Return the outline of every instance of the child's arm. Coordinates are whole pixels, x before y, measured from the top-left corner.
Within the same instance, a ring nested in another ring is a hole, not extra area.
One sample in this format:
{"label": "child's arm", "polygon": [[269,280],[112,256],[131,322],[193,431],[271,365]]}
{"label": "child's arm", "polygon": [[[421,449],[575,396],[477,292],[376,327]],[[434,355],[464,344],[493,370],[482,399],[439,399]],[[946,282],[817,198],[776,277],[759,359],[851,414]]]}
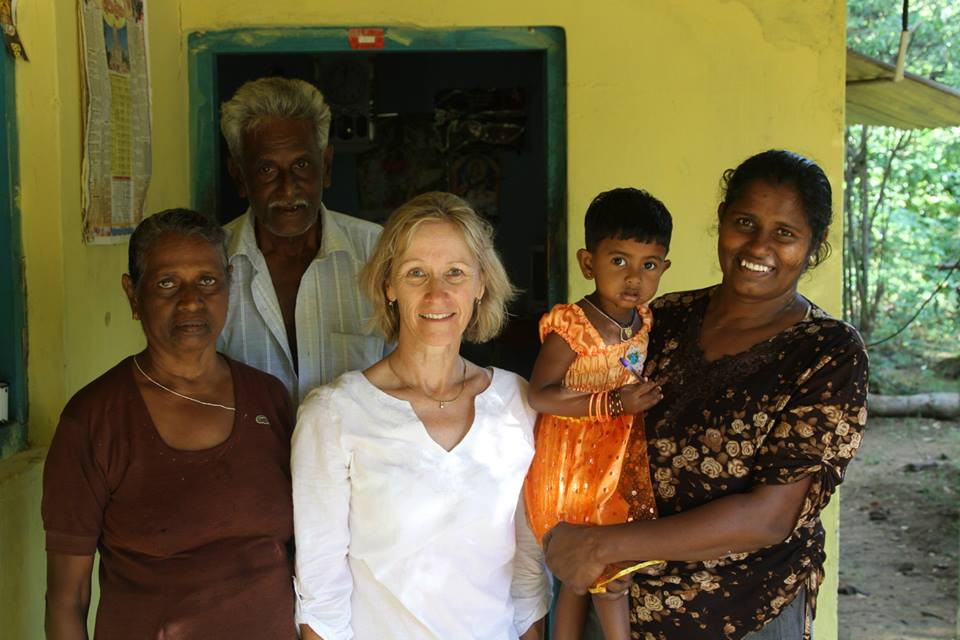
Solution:
{"label": "child's arm", "polygon": [[604,640],[630,640],[631,636],[629,605],[629,598],[625,595],[617,599],[600,599],[594,596],[593,603],[603,632]]}
{"label": "child's arm", "polygon": [[575,593],[572,589],[561,583],[556,599],[554,618],[552,622],[551,636],[552,640],[579,640],[584,637],[585,625],[588,612],[587,607],[589,600],[588,596]]}
{"label": "child's arm", "polygon": [[[589,416],[591,393],[580,392],[568,389],[563,386],[563,379],[567,370],[576,358],[576,354],[564,340],[556,333],[549,333],[543,342],[531,376],[528,399],[532,408],[539,412],[559,416],[576,417]],[[637,384],[630,384],[619,388],[625,414],[636,414],[649,408],[658,402],[661,397],[659,385],[651,380]]]}

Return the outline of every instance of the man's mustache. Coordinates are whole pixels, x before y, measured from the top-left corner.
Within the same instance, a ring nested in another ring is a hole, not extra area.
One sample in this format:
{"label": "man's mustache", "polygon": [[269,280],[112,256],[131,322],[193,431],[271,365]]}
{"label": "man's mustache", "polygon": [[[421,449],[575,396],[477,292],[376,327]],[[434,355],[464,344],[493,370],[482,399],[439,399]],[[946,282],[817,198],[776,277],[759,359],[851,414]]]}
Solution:
{"label": "man's mustache", "polygon": [[304,199],[297,199],[299,200],[287,201],[273,201],[268,204],[268,209],[282,209],[301,208],[305,208],[308,206],[308,202]]}

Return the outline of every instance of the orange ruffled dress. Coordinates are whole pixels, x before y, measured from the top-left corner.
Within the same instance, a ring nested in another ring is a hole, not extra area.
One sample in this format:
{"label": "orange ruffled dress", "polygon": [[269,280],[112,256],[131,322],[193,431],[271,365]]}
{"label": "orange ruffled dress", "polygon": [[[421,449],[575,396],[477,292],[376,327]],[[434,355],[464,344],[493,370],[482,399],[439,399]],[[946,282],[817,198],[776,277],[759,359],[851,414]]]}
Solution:
{"label": "orange ruffled dress", "polygon": [[[646,486],[633,488],[642,495],[630,496],[639,507],[632,514],[626,499],[619,493],[618,488],[626,445],[632,428],[643,430],[643,415],[624,415],[606,420],[586,417],[567,417],[539,414],[535,434],[536,452],[527,476],[524,493],[527,515],[531,529],[539,543],[548,531],[559,522],[600,525],[621,523],[636,519],[656,518],[656,507],[652,485],[648,474]],[[645,305],[637,307],[643,326],[628,341],[608,346],[577,304],[559,304],[541,318],[539,328],[541,343],[549,333],[557,333],[577,355],[563,378],[565,388],[583,392],[600,392],[637,382],[633,374],[620,363],[620,357],[645,358],[653,315]],[[616,569],[609,569],[597,584],[602,584]],[[638,466],[649,468],[647,460],[633,460]],[[636,451],[646,451],[646,447],[638,446]]]}

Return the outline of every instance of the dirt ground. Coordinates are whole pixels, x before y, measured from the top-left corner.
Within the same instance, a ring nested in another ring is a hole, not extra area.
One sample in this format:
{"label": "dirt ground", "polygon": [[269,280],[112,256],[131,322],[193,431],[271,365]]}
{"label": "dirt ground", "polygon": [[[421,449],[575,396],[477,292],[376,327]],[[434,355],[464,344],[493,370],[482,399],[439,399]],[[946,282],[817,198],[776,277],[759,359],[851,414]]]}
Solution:
{"label": "dirt ground", "polygon": [[860,451],[848,469],[841,496],[840,548],[839,640],[957,639],[958,571],[960,492],[960,422],[928,419],[871,418]]}

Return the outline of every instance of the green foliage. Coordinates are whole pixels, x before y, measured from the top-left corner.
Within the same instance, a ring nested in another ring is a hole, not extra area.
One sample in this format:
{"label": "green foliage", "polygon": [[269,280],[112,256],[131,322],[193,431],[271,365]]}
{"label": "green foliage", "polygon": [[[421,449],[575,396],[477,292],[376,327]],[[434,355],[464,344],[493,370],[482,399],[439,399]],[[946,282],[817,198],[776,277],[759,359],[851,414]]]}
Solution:
{"label": "green foliage", "polygon": [[[960,87],[960,4],[952,0],[913,0],[909,5],[909,28],[911,32],[911,41],[907,56],[906,70],[952,87]],[[858,52],[892,63],[896,60],[900,40],[902,2],[895,0],[848,0],[848,46]]]}
{"label": "green foliage", "polygon": [[[862,329],[868,342],[881,340],[905,324],[949,272],[937,267],[960,262],[960,128],[905,132],[889,128],[853,126],[847,129],[846,222],[845,282],[848,289],[845,308],[847,318]],[[938,380],[930,365],[940,359],[960,353],[960,271],[954,271],[947,284],[902,335],[872,352],[877,380],[886,392],[929,391],[960,387],[959,383]],[[909,27],[913,31],[906,69],[960,89],[960,2],[949,0],[911,1]],[[850,0],[848,16],[848,45],[856,51],[893,63],[897,55],[901,26],[901,2],[888,0]],[[857,286],[863,277],[868,284],[865,294]],[[862,272],[864,250],[868,255],[866,274]],[[867,134],[867,145],[861,146],[861,137]],[[868,228],[866,242],[860,232]]]}
{"label": "green foliage", "polygon": [[960,380],[944,375],[938,369],[936,362],[945,362],[947,354],[937,349],[937,345],[928,343],[920,344],[908,341],[908,349],[889,343],[870,349],[870,392],[891,395],[941,392],[960,392]]}
{"label": "green foliage", "polygon": [[[867,332],[870,340],[880,339],[902,326],[948,274],[938,266],[957,263],[960,255],[960,129],[946,129],[918,132],[890,161],[889,156],[902,132],[890,128],[871,127],[867,157],[867,173],[869,184],[867,199],[871,221],[868,305],[876,303],[874,324]],[[947,286],[934,298],[908,330],[907,340],[935,343],[952,340],[956,353],[960,323],[960,273],[955,272]],[[860,186],[847,181],[848,197],[854,220],[851,231],[854,236],[861,230]],[[858,324],[863,300],[855,300],[847,315]],[[855,152],[861,131],[854,129],[848,136],[848,149]],[[882,200],[879,193],[888,161],[889,173]],[[876,289],[883,286],[883,293],[877,298]],[[861,240],[857,237],[852,237],[852,244]]]}

